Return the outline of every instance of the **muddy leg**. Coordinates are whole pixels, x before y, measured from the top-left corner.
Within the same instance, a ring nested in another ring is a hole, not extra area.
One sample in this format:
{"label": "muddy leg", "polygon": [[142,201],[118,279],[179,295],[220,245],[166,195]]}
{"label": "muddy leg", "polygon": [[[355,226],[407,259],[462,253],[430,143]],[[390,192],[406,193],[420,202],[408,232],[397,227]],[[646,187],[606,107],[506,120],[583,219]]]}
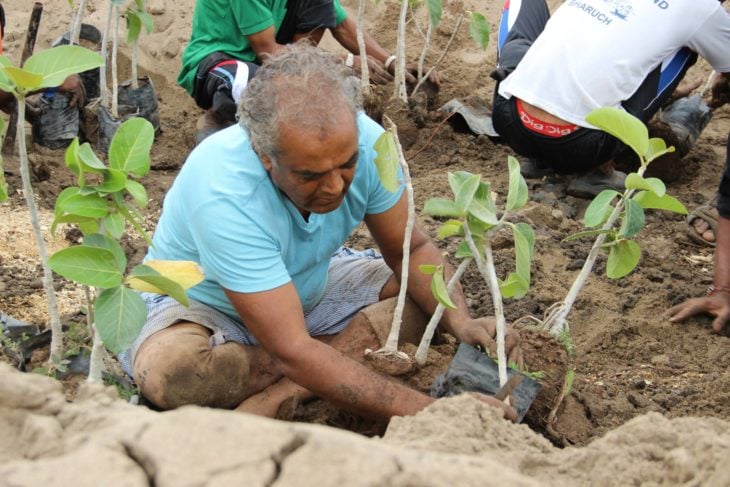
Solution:
{"label": "muddy leg", "polygon": [[192,323],[179,323],[156,333],[143,343],[136,355],[134,366],[134,376],[143,395],[161,409],[170,409],[189,404],[221,408],[233,408],[246,398],[260,391],[281,378],[282,374],[267,353],[262,348],[230,342],[212,347],[210,343],[211,331],[200,325]]}

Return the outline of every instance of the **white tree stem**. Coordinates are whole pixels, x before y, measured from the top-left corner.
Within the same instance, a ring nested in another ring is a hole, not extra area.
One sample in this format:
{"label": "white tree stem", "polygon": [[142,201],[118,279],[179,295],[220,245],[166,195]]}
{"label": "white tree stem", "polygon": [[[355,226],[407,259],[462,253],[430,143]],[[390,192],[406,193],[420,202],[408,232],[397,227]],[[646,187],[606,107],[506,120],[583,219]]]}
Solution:
{"label": "white tree stem", "polygon": [[110,103],[107,85],[108,62],[108,44],[112,21],[114,6],[110,0],[108,2],[108,9],[105,21],[105,25],[102,37],[101,50],[101,55],[103,59],[103,66],[100,67],[100,88],[101,106],[108,109],[110,108]]}
{"label": "white tree stem", "polygon": [[383,121],[387,128],[392,131],[398,153],[398,159],[404,175],[408,205],[408,214],[406,226],[404,233],[402,249],[403,255],[401,269],[400,288],[390,332],[385,345],[385,350],[393,352],[397,351],[398,342],[400,329],[407,291],[409,274],[410,256],[411,237],[415,219],[415,209],[412,183],[408,166],[399,141],[395,124],[385,115]]}
{"label": "white tree stem", "polygon": [[406,70],[406,19],[409,1],[402,0],[398,26],[396,44],[396,65],[394,85],[394,97],[407,103],[406,76],[405,77]]}
{"label": "white tree stem", "polygon": [[69,41],[71,45],[79,45],[81,27],[83,15],[85,8],[86,0],[79,0],[79,4],[73,20],[72,27],[70,32]]}
{"label": "white tree stem", "polygon": [[429,18],[422,51],[419,59],[418,68],[418,78],[419,84],[423,77],[423,71],[426,57],[430,47],[432,32],[433,25]]}
{"label": "white tree stem", "polygon": [[29,210],[30,218],[38,250],[43,272],[42,282],[47,298],[50,324],[52,336],[50,350],[50,361],[57,364],[63,357],[63,332],[53,282],[53,276],[48,264],[48,256],[40,225],[37,207],[35,203],[33,189],[31,184],[25,134],[25,96],[20,96],[17,100],[18,114],[16,138],[18,143],[20,162],[20,169],[25,199]]}
{"label": "white tree stem", "polygon": [[113,22],[112,55],[111,57],[112,87],[111,113],[114,119],[119,119],[118,104],[118,87],[117,64],[118,38],[119,16],[118,7],[114,5]]}
{"label": "white tree stem", "polygon": [[131,88],[135,90],[139,88],[138,75],[138,51],[139,41],[138,39],[134,41],[132,48],[131,61]]}
{"label": "white tree stem", "polygon": [[370,83],[369,68],[367,60],[367,55],[363,32],[362,25],[364,19],[365,7],[365,0],[359,0],[358,5],[358,11],[356,23],[356,34],[360,59],[361,71],[361,90],[364,92],[369,89]]}
{"label": "white tree stem", "polygon": [[484,245],[485,261],[481,258],[471,233],[467,225],[464,225],[465,238],[477,264],[477,266],[483,278],[488,285],[493,301],[496,325],[497,358],[500,386],[503,386],[507,381],[507,362],[505,348],[505,322],[502,299],[492,255],[491,246],[486,238]]}
{"label": "white tree stem", "polygon": [[[428,352],[433,336],[446,308],[439,302],[433,313],[431,318],[427,325],[414,357],[416,362],[422,366],[426,363]],[[463,275],[465,271],[471,263],[473,259],[468,257],[463,259],[447,284],[447,291],[450,295]]]}
{"label": "white tree stem", "polygon": [[433,71],[438,68],[438,67],[445,57],[449,50],[457,34],[464,17],[463,11],[458,18],[451,36],[444,50],[438,59],[425,75],[421,78],[419,72],[419,80],[411,94],[412,97],[426,80],[427,80]]}
{"label": "white tree stem", "polygon": [[89,374],[87,380],[90,383],[102,383],[102,376],[104,369],[103,357],[105,352],[103,342],[94,323],[93,330],[94,328],[93,343],[90,357]]}

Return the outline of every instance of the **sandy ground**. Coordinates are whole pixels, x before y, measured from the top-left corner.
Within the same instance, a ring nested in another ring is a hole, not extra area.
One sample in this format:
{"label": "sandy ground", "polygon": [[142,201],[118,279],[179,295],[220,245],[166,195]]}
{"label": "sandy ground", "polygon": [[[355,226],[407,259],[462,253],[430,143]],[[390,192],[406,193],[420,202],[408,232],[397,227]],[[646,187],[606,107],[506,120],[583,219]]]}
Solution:
{"label": "sandy ground", "polygon": [[[547,484],[627,483],[728,484],[723,461],[715,452],[727,450],[730,379],[727,337],[709,333],[709,318],[696,318],[684,326],[672,325],[661,315],[669,306],[702,294],[712,279],[712,249],[697,246],[687,238],[682,217],[652,212],[639,239],[644,253],[638,269],[624,280],[612,281],[603,276],[604,258],[579,298],[570,319],[576,347],[576,378],[574,390],[558,420],[565,444],[581,445],[559,451],[528,429],[491,421],[488,411],[474,411],[475,405],[457,402],[425,412],[415,418],[393,421],[384,440],[391,463],[407,471],[424,458],[433,462],[432,469],[463,473],[466,484],[496,478],[494,472],[528,486],[532,479]],[[16,484],[25,485],[59,463],[78,466],[94,441],[83,439],[107,435],[106,425],[119,413],[140,424],[161,423],[205,416],[209,424],[236,424],[240,431],[261,427],[261,434],[300,428],[232,417],[230,413],[192,410],[156,416],[143,409],[114,404],[93,412],[89,405],[58,405],[49,413],[32,401],[59,401],[51,385],[22,385],[37,378],[16,374],[0,369],[0,384],[18,384],[11,395],[1,394],[0,421],[36,446],[28,451],[9,439],[0,444],[0,462],[9,461],[5,471]],[[153,172],[143,180],[153,198],[146,216],[152,229],[164,194],[193,144],[194,123],[199,112],[185,92],[174,84],[182,51],[189,34],[194,1],[148,0],[156,32],[143,37],[140,63],[143,73],[151,75],[159,95],[163,131],[153,149]],[[526,298],[505,303],[509,321],[528,314],[541,316],[552,303],[562,299],[591,246],[587,239],[564,243],[562,238],[581,229],[580,219],[587,202],[564,195],[566,180],[550,179],[530,181],[531,202],[518,218],[534,226],[537,240],[532,289]],[[430,197],[448,194],[446,172],[460,169],[482,174],[502,197],[506,194],[506,158],[511,151],[483,136],[476,137],[441,123],[445,115],[429,110],[416,128],[407,155],[412,168],[418,208]],[[0,310],[40,325],[47,321],[34,240],[28,222],[15,159],[5,161],[12,199],[0,206]],[[667,188],[691,209],[714,195],[724,161],[724,146],[730,126],[730,108],[718,110],[697,144],[681,164],[678,179]],[[490,100],[492,83],[488,76],[496,56],[493,44],[485,53],[476,47],[463,24],[440,70],[445,81],[434,107],[452,98]],[[55,196],[74,180],[63,164],[63,153],[32,146],[30,155],[37,197],[47,229]],[[174,483],[168,472],[186,463],[162,456],[140,460],[135,442],[109,441],[106,446],[142,469],[134,479],[154,478],[159,484]],[[468,7],[483,11],[495,29],[501,5],[451,1],[444,8],[444,20],[435,35],[430,59],[435,59],[448,41],[459,13]],[[16,62],[24,39],[29,7],[26,0],[6,0],[6,53]],[[397,6],[389,1],[368,6],[368,30],[389,50],[394,47]],[[45,48],[67,28],[70,9],[66,0],[48,0],[36,48]],[[492,314],[490,299],[476,272],[465,278],[466,297],[474,314]],[[434,375],[447,364],[454,349],[445,345],[430,356],[434,367],[424,374],[409,379],[414,386],[427,389]],[[81,307],[81,293],[68,283],[58,282],[63,316],[73,317]],[[352,466],[333,477],[349,483],[407,483],[398,476],[368,477]],[[302,419],[363,431],[362,422],[344,422],[323,405],[323,412],[302,412]],[[306,447],[329,453],[340,440],[339,432],[328,432]],[[106,12],[99,1],[90,1],[85,21],[101,27]],[[507,244],[497,250],[499,272],[512,268],[515,257]],[[144,254],[144,243],[131,238],[126,244],[134,261]],[[121,47],[120,80],[128,76],[128,49]],[[370,244],[367,231],[360,229],[350,242],[358,247]],[[69,243],[63,230],[54,238],[47,237],[51,249]],[[709,68],[700,62],[689,77],[707,77]],[[438,222],[420,215],[419,222],[434,233]],[[409,48],[409,58],[416,60],[421,44],[416,40]],[[38,447],[48,435],[60,441],[45,449]],[[454,251],[454,243],[441,242],[443,249]],[[196,439],[194,428],[179,433]],[[421,477],[425,485],[442,477]],[[425,451],[423,458],[411,452],[412,447]],[[194,443],[204,450],[209,445],[202,439]],[[282,471],[286,471],[293,455],[288,455]],[[365,440],[346,437],[353,445]],[[331,38],[323,43],[335,50]]]}

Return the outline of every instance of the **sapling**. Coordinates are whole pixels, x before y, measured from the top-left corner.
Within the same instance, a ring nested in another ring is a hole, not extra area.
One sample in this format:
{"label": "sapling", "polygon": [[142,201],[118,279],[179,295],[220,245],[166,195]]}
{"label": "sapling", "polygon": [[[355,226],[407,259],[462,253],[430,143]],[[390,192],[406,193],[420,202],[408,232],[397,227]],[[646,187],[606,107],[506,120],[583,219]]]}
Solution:
{"label": "sapling", "polygon": [[365,0],[359,0],[358,5],[358,11],[356,19],[356,35],[360,59],[361,73],[361,90],[363,94],[370,89],[369,68],[367,61],[367,55],[363,32],[362,26],[363,24],[365,9]]}
{"label": "sapling", "polygon": [[134,8],[128,6],[125,16],[128,31],[127,42],[132,44],[131,63],[131,85],[133,89],[139,89],[138,74],[138,50],[140,34],[143,27],[148,34],[152,32],[154,27],[152,16],[146,12],[145,4],[145,0],[135,0],[134,4]]}
{"label": "sapling", "polygon": [[0,89],[15,96],[18,113],[17,136],[21,177],[26,201],[43,271],[43,286],[48,300],[50,324],[52,332],[52,339],[49,359],[54,362],[60,362],[62,355],[62,332],[51,270],[48,265],[47,251],[41,230],[32,186],[30,180],[25,131],[25,101],[27,96],[33,92],[47,88],[60,86],[69,75],[77,73],[100,66],[103,62],[98,54],[78,46],[58,46],[32,55],[21,68],[14,66],[7,57],[0,55]]}
{"label": "sapling", "polygon": [[147,312],[145,302],[133,289],[170,295],[183,304],[188,305],[185,289],[202,281],[202,274],[194,262],[150,261],[135,267],[125,276],[127,258],[118,241],[123,233],[126,220],[150,242],[149,237],[143,229],[139,208],[145,208],[148,199],[145,187],[133,179],[143,177],[150,169],[149,153],[154,137],[154,130],[149,122],[140,118],[133,118],[123,123],[114,135],[109,150],[109,166],[97,158],[88,143],[80,144],[76,138],[66,151],[65,163],[77,177],[77,186],[66,188],[57,198],[54,214],[53,230],[60,223],[75,223],[83,234],[83,244],[57,251],[50,259],[48,264],[57,273],[84,286],[87,298],[88,319],[93,337],[89,374],[89,382],[101,382],[103,346],[117,354],[129,347],[145,322]]}
{"label": "sapling", "polygon": [[[502,216],[498,217],[497,207],[492,197],[489,184],[481,181],[481,176],[465,172],[449,173],[449,183],[455,199],[433,198],[427,201],[424,207],[424,213],[434,216],[452,218],[440,227],[439,236],[443,238],[458,235],[464,238],[457,251],[457,257],[473,257],[479,271],[489,288],[493,303],[496,322],[497,357],[500,385],[507,383],[507,359],[505,351],[505,336],[506,326],[503,307],[503,298],[522,297],[527,293],[530,283],[530,268],[534,245],[534,233],[530,226],[524,223],[513,223],[507,220],[510,213],[523,207],[527,201],[527,186],[519,170],[519,163],[512,157],[508,157],[509,175],[509,191]],[[490,240],[491,236],[505,226],[511,228],[514,237],[516,269],[502,281],[497,276]],[[436,297],[443,306],[453,306],[448,295],[436,293]],[[444,286],[439,285],[431,288],[447,290]],[[434,274],[435,278],[439,278],[438,274]]]}
{"label": "sapling", "polygon": [[84,13],[86,5],[86,0],[79,0],[79,5],[78,3],[77,9],[73,17],[69,37],[69,43],[72,45],[77,45],[79,44],[81,28]]}
{"label": "sapling", "polygon": [[374,352],[376,356],[381,355],[396,357],[405,361],[409,361],[408,356],[398,351],[398,342],[403,311],[405,303],[409,273],[411,236],[415,220],[413,189],[409,169],[401,146],[399,142],[396,125],[385,115],[383,121],[386,130],[376,141],[374,147],[377,153],[375,163],[383,186],[389,191],[394,192],[398,189],[398,167],[400,167],[403,175],[408,205],[408,213],[406,226],[404,230],[400,286],[396,307],[394,311],[391,329],[385,344],[382,348]]}

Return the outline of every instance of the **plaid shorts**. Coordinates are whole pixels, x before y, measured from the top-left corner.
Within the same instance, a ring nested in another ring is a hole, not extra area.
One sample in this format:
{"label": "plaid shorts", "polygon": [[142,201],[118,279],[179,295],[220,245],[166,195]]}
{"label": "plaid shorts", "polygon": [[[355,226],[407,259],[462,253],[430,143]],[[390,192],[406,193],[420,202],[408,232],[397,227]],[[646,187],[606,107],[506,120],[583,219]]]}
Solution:
{"label": "plaid shorts", "polygon": [[[328,282],[324,295],[318,304],[304,316],[310,336],[334,335],[345,329],[354,315],[363,308],[379,301],[380,291],[393,272],[385,263],[381,255],[372,249],[357,251],[342,246],[331,258],[328,274]],[[192,322],[204,326],[212,331],[210,341],[212,346],[232,341],[248,345],[256,345],[257,341],[244,325],[225,314],[200,302],[192,300],[187,308],[168,296],[149,293],[142,293],[143,298],[147,304],[148,314],[147,320],[132,347],[118,356],[124,370],[131,376],[136,352],[145,340],[153,334],[179,322]]]}

